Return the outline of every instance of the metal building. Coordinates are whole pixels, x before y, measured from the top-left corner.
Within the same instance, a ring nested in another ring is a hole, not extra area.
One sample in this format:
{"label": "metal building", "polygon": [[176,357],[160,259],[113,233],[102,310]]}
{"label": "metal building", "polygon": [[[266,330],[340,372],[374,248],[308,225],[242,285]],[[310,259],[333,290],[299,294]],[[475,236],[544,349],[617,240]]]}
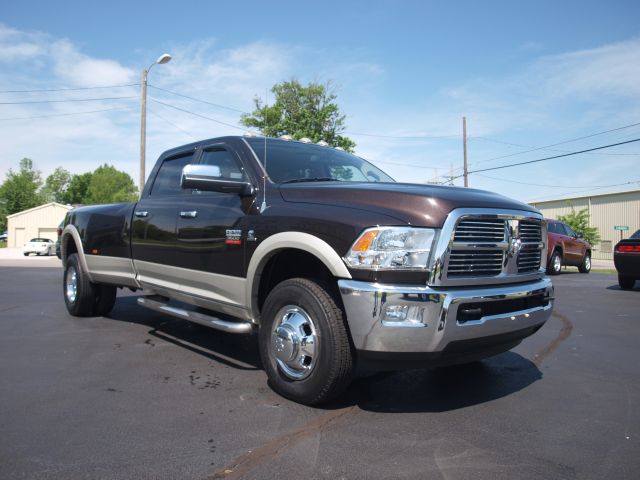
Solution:
{"label": "metal building", "polygon": [[596,259],[613,259],[613,247],[622,238],[627,238],[633,233],[640,228],[640,190],[629,191],[560,199],[536,202],[531,202],[531,205],[539,209],[546,218],[553,218],[570,213],[572,206],[577,212],[583,209],[588,209],[590,226],[597,228],[601,238],[600,244],[594,246],[592,256]]}
{"label": "metal building", "polygon": [[48,238],[54,241],[57,241],[57,227],[64,218],[66,214],[72,207],[53,202],[7,216],[7,231],[8,235],[7,242],[7,247],[20,247],[32,238]]}

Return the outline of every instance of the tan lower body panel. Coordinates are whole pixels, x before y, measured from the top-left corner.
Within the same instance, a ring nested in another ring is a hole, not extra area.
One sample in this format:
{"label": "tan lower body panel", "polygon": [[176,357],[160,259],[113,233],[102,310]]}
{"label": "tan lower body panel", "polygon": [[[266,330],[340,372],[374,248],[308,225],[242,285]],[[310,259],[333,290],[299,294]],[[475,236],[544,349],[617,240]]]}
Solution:
{"label": "tan lower body panel", "polygon": [[85,254],[86,263],[92,280],[97,283],[105,283],[133,287],[139,287],[136,277],[132,260],[127,258],[93,255]]}

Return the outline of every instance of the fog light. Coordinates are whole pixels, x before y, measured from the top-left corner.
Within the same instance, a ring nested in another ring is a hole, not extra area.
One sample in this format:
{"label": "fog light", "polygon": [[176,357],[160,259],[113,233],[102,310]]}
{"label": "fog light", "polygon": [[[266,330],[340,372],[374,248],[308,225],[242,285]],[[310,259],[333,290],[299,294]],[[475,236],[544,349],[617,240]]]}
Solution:
{"label": "fog light", "polygon": [[419,306],[399,305],[389,305],[384,308],[382,316],[382,322],[384,326],[405,327],[423,327],[428,326],[423,322],[424,316],[424,308]]}

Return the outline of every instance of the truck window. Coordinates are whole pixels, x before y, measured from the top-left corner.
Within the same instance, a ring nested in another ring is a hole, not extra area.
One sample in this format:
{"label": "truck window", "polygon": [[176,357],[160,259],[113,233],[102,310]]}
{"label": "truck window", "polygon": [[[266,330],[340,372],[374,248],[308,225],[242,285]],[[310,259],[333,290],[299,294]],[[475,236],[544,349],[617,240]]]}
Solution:
{"label": "truck window", "polygon": [[219,166],[221,174],[223,180],[242,181],[246,180],[246,175],[243,168],[234,157],[233,153],[222,147],[213,147],[205,150],[199,163],[206,165]]}
{"label": "truck window", "polygon": [[193,157],[193,152],[188,154],[176,157],[165,159],[162,164],[157,174],[150,194],[153,196],[178,195],[186,193],[191,193],[191,190],[183,190],[180,185],[182,169],[192,161]]}

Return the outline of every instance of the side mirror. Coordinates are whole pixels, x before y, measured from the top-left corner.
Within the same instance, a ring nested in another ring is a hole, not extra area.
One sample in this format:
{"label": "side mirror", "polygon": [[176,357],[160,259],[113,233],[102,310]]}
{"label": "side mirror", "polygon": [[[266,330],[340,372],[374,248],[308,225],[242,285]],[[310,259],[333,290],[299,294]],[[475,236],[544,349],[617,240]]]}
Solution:
{"label": "side mirror", "polygon": [[183,168],[181,178],[181,188],[186,189],[195,189],[205,191],[211,191],[225,193],[235,193],[244,196],[251,196],[255,194],[254,186],[250,182],[230,180],[223,178],[219,167],[211,165],[188,165]]}

